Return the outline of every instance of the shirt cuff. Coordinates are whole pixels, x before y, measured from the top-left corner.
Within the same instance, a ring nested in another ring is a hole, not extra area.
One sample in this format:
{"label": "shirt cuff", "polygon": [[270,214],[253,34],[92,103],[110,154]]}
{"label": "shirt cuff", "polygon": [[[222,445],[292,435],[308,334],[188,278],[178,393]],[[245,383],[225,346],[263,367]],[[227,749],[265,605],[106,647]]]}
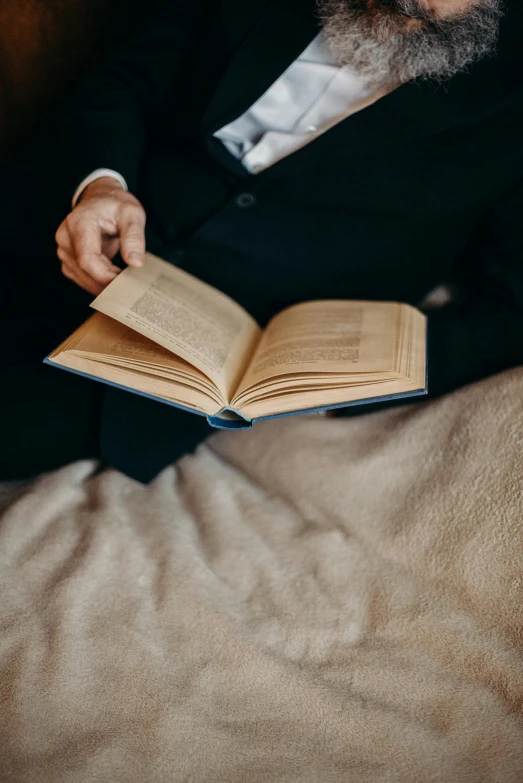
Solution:
{"label": "shirt cuff", "polygon": [[102,168],[100,168],[95,170],[84,179],[82,181],[77,188],[73,196],[72,203],[73,208],[75,207],[82,193],[89,184],[102,177],[111,177],[117,180],[127,192],[128,188],[125,178],[117,172],[113,170]]}

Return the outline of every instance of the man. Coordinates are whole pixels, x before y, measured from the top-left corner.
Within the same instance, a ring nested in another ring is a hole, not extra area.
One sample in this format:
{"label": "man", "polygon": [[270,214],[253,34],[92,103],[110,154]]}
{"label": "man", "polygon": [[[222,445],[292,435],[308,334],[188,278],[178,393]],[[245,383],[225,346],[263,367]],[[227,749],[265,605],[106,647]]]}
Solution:
{"label": "man", "polygon": [[[498,0],[270,0],[171,1],[160,4],[147,29],[86,81],[75,109],[67,160],[68,186],[75,206],[55,234],[64,276],[91,294],[97,294],[118,274],[117,253],[131,266],[142,264],[145,247],[232,295],[262,323],[286,305],[309,298],[392,299],[416,304],[439,283],[452,283],[458,292],[453,302],[429,315],[429,394],[435,396],[523,361],[523,79],[521,13],[515,1],[507,7]],[[3,404],[12,432],[2,475],[23,476],[84,456],[97,456],[144,482],[208,435],[204,420],[137,396],[43,367],[36,390],[14,370]],[[55,296],[54,312],[63,311]]]}

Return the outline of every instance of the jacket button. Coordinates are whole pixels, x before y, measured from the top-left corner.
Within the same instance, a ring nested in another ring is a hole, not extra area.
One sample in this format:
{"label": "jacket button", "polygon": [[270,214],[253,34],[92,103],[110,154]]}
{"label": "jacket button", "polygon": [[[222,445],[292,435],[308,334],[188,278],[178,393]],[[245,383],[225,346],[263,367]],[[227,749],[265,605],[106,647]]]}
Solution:
{"label": "jacket button", "polygon": [[245,192],[238,195],[235,200],[236,205],[241,208],[248,208],[253,206],[257,203],[257,199],[255,195],[249,192]]}

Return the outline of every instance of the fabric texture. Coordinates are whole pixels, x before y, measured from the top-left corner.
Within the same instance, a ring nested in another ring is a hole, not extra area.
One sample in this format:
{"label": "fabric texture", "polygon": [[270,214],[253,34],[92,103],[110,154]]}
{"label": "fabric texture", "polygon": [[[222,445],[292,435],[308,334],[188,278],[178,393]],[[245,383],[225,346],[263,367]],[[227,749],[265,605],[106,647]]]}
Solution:
{"label": "fabric texture", "polygon": [[3,783],[167,783],[266,783],[335,783],[352,780],[368,783],[521,783],[523,768],[523,495],[522,404],[523,368],[499,375],[435,401],[346,420],[300,417],[258,425],[249,433],[221,433],[144,488],[113,469],[96,473],[96,462],[81,461],[26,485],[3,487],[0,497],[0,777]]}

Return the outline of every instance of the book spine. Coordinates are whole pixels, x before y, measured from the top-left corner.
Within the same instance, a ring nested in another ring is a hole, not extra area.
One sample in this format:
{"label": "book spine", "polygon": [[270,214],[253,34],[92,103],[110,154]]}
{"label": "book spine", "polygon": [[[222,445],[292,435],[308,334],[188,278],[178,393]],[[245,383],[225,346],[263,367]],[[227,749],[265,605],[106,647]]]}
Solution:
{"label": "book spine", "polygon": [[240,430],[253,428],[252,427],[253,422],[240,414],[234,408],[225,407],[215,416],[208,416],[207,421],[210,426],[217,429],[230,430]]}

